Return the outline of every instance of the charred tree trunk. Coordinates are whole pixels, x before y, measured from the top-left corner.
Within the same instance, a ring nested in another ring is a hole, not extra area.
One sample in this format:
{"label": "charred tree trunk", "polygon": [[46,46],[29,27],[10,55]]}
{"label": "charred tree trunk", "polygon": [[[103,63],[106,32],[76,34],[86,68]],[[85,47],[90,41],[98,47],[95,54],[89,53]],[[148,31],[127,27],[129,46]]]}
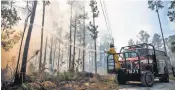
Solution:
{"label": "charred tree trunk", "polygon": [[41,41],[40,48],[40,52],[39,65],[39,74],[41,70],[42,60],[42,55],[43,41],[43,32],[44,24],[45,10],[45,0],[43,2],[43,11],[42,22],[41,35]]}
{"label": "charred tree trunk", "polygon": [[52,63],[53,57],[52,59],[52,54],[53,42],[53,38],[52,36],[51,40],[50,53],[50,58],[49,62],[50,66],[50,70],[52,73]]}
{"label": "charred tree trunk", "polygon": [[[80,57],[81,49],[79,47],[79,52],[78,57],[77,66],[78,70],[80,67],[80,63],[81,65],[80,60],[81,60]],[[80,45],[81,43],[81,38],[80,40]]]}
{"label": "charred tree trunk", "polygon": [[72,58],[71,60],[72,52],[72,44],[71,46],[72,42],[72,24],[71,26],[72,22],[72,3],[71,6],[71,10],[70,23],[70,42],[69,55],[69,70],[71,70],[72,65],[71,67]]}
{"label": "charred tree trunk", "polygon": [[89,71],[91,71],[90,64],[90,52],[89,54],[89,59],[88,63],[89,69],[88,67]]}
{"label": "charred tree trunk", "polygon": [[[25,20],[24,28],[21,41],[20,44],[19,52],[18,53],[18,57],[16,69],[15,74],[15,82],[17,78],[19,79],[19,77],[18,76],[20,75],[17,75],[19,72],[18,67],[19,69],[19,62],[21,54],[21,50],[24,38],[25,33],[27,26],[28,20],[31,15],[30,13],[29,16],[28,14]],[[28,7],[28,3],[27,1],[27,5]]]}
{"label": "charred tree trunk", "polygon": [[73,54],[72,67],[72,71],[74,71],[75,61],[75,49],[76,37],[77,26],[76,19],[75,20],[75,24],[74,37],[74,43]]}
{"label": "charred tree trunk", "polygon": [[[78,60],[78,64],[77,67],[80,68],[80,63],[81,65],[80,60],[81,60],[80,57],[81,49],[79,48]],[[82,37],[81,32],[80,34],[80,45],[81,47]],[[82,71],[83,71],[83,70],[82,69]]]}
{"label": "charred tree trunk", "polygon": [[[84,26],[83,24],[84,27],[83,32],[83,48],[85,48],[85,16],[83,22]],[[86,70],[85,69],[85,64],[84,66],[85,58],[85,49],[83,49],[83,58],[82,62],[83,70],[82,71]],[[84,17],[85,15],[85,5],[84,7]]]}
{"label": "charred tree trunk", "polygon": [[60,58],[60,43],[59,41],[59,46],[58,59],[58,63],[57,68],[59,72],[59,70]]}
{"label": "charred tree trunk", "polygon": [[[95,68],[95,73],[97,73],[97,59],[96,46],[96,35],[94,35],[94,48],[95,46],[94,50],[95,48],[95,53],[94,57],[95,55],[95,60],[94,64]],[[97,29],[95,27],[95,23],[94,12],[93,15],[93,21],[94,29]],[[96,30],[94,30],[94,34],[95,34]]]}
{"label": "charred tree trunk", "polygon": [[28,30],[28,34],[27,35],[25,44],[24,49],[22,63],[21,72],[20,81],[22,81],[22,77],[24,82],[25,80],[26,73],[27,59],[28,55],[28,51],[30,40],[31,35],[33,27],[34,20],[35,18],[35,14],[37,5],[37,1],[33,1],[34,3],[32,12],[30,21],[30,25]]}
{"label": "charred tree trunk", "polygon": [[52,66],[54,71],[54,65],[55,67],[54,63],[55,65],[55,60],[56,48],[56,44],[55,42],[54,49],[54,53]]}
{"label": "charred tree trunk", "polygon": [[97,73],[97,59],[96,46],[96,39],[94,40],[95,46],[95,64],[94,62],[95,66],[95,73]]}
{"label": "charred tree trunk", "polygon": [[44,59],[44,65],[46,65],[46,60],[47,48],[47,36],[46,38],[45,48]]}

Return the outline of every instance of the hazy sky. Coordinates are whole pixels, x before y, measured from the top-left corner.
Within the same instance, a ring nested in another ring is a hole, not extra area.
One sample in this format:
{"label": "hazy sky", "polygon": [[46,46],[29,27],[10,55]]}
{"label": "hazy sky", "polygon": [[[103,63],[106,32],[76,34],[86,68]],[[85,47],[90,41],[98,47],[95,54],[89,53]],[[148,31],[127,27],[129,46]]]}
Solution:
{"label": "hazy sky", "polygon": [[[135,40],[140,30],[144,30],[148,32],[151,35],[155,33],[161,34],[160,32],[160,28],[157,15],[155,11],[150,11],[152,10],[148,9],[148,5],[147,0],[105,0],[107,11],[109,17],[111,29],[112,31],[112,35],[114,38],[115,45],[118,50],[121,46],[125,46],[128,44],[128,40],[131,38]],[[63,22],[64,30],[67,31],[69,30],[69,19],[70,15],[69,6],[66,2],[66,0],[59,0],[59,4],[56,0],[50,0],[52,1],[51,6],[47,6],[46,9],[47,7],[48,12],[46,12],[46,25],[45,27],[49,28],[53,28],[51,24],[54,20],[57,21],[59,20],[59,17],[63,17]],[[168,1],[164,1],[164,6],[166,7],[159,11],[162,24],[163,31],[165,37],[175,34],[175,28],[173,28],[174,23],[173,22],[171,26],[167,15],[167,11]],[[100,11],[99,17],[96,19],[96,23],[99,27],[98,29],[100,33],[101,34],[108,33],[105,22],[101,7],[99,0],[97,0],[98,4],[98,7]],[[37,12],[36,17],[35,24],[40,25],[41,25],[42,6],[41,2],[37,8]],[[90,11],[89,2],[88,0],[83,0],[87,2],[86,7],[86,11],[88,12],[89,16],[90,17],[92,15]],[[89,17],[89,21],[93,19]],[[104,35],[100,35],[98,36],[102,36]],[[150,39],[151,41],[152,36],[151,37]],[[21,2],[20,5],[22,5]]]}
{"label": "hazy sky", "polygon": [[[111,0],[109,1],[105,1],[106,3],[109,17],[112,30],[113,37],[115,38],[115,45],[118,49],[119,48],[128,44],[128,40],[131,38],[136,39],[136,35],[137,36],[139,31],[141,30],[145,30],[146,31],[151,35],[152,35],[155,33],[161,34],[160,33],[160,28],[157,15],[156,12],[152,11],[149,8],[148,10],[148,5],[147,0]],[[167,0],[164,4],[165,8],[161,10],[160,11],[160,16],[162,24],[164,35],[166,37],[170,35],[175,34],[175,28],[173,28],[170,25],[167,15],[167,8],[168,2]],[[102,14],[103,13],[100,13],[100,17]],[[100,25],[100,21],[99,19],[99,23]],[[100,18],[102,19],[101,16]],[[151,40],[152,36],[150,39]],[[102,26],[104,26],[103,24]]]}

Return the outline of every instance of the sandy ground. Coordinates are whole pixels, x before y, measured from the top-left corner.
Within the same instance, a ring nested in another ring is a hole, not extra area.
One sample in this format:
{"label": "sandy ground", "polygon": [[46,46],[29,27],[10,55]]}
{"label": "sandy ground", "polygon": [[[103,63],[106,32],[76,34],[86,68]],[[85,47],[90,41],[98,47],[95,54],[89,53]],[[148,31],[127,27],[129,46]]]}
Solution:
{"label": "sandy ground", "polygon": [[130,82],[126,85],[120,85],[119,90],[175,90],[175,81],[170,80],[170,82],[168,83],[162,83],[157,80],[155,80],[155,82],[153,86],[154,87],[146,87],[142,86],[140,82]]}

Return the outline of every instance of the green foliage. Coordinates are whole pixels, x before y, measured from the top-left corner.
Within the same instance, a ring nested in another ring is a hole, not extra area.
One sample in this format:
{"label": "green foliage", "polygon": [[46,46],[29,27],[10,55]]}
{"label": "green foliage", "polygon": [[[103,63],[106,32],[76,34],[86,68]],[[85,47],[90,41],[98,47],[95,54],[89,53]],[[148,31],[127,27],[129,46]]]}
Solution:
{"label": "green foliage", "polygon": [[95,26],[95,18],[97,18],[99,14],[99,11],[97,6],[97,2],[95,0],[91,0],[90,3],[90,5],[88,5],[92,8],[91,9],[93,16],[93,25],[90,21],[89,24],[88,29],[93,33],[91,34],[90,34],[93,39],[95,39],[99,36],[96,35],[98,35],[98,31],[97,30],[98,26]]}
{"label": "green foliage", "polygon": [[139,36],[138,37],[141,43],[148,43],[148,41],[150,37],[150,36],[147,32],[147,31],[142,30],[139,32]]}
{"label": "green foliage", "polygon": [[175,35],[173,35],[169,36],[166,40],[165,38],[167,44],[168,50],[172,53],[174,53],[173,50],[174,52],[174,48],[173,48],[175,45],[174,46],[175,39]]}
{"label": "green foliage", "polygon": [[20,90],[37,90],[35,89],[28,83],[22,83],[19,87],[12,89],[15,90],[13,89]]}
{"label": "green foliage", "polygon": [[135,40],[131,39],[128,41],[128,45],[135,45],[134,41]]}
{"label": "green foliage", "polygon": [[93,18],[94,18],[98,17],[99,13],[98,7],[97,6],[97,2],[95,0],[91,0],[89,5],[91,8],[92,13],[93,11]]}
{"label": "green foliage", "polygon": [[152,46],[153,44],[155,48],[159,50],[161,48],[162,44],[161,42],[162,42],[161,36],[159,34],[155,33],[152,40]]}
{"label": "green foliage", "polygon": [[17,42],[18,44],[19,39],[20,41],[21,33],[20,32],[16,32],[13,30],[8,30],[6,31],[1,33],[1,43],[2,47],[5,51],[9,51],[9,49],[13,48],[13,47]]}
{"label": "green foliage", "polygon": [[1,33],[2,31],[1,36],[2,39],[1,44],[4,50],[7,51],[12,48],[13,48],[14,45],[20,40],[21,34],[22,33],[15,33],[14,29],[13,31],[12,28],[13,26],[19,22],[20,18],[18,15],[16,8],[13,7],[13,3],[15,2],[5,1],[1,1],[1,6],[2,4],[1,9]]}
{"label": "green foliage", "polygon": [[174,0],[169,3],[172,5],[170,5],[168,9],[169,9],[167,16],[168,16],[171,22],[175,21],[175,1]]}
{"label": "green foliage", "polygon": [[148,0],[148,3],[149,7],[147,8],[150,8],[152,10],[156,10],[156,11],[163,8],[164,6],[163,7],[163,2],[160,0]]}
{"label": "green foliage", "polygon": [[171,80],[175,80],[175,76],[174,78],[173,75],[169,75],[169,79]]}
{"label": "green foliage", "polygon": [[175,42],[172,42],[171,45],[171,50],[174,54],[175,52]]}
{"label": "green foliage", "polygon": [[18,15],[16,8],[12,7],[12,4],[10,8],[9,3],[8,1],[3,1],[3,3],[1,7],[1,27],[3,31],[8,29],[12,29],[12,25],[13,26],[20,20],[21,20],[19,16]]}
{"label": "green foliage", "polygon": [[72,72],[67,72],[63,71],[65,72],[59,74],[59,77],[60,79],[68,81],[68,80],[72,80],[74,75]]}

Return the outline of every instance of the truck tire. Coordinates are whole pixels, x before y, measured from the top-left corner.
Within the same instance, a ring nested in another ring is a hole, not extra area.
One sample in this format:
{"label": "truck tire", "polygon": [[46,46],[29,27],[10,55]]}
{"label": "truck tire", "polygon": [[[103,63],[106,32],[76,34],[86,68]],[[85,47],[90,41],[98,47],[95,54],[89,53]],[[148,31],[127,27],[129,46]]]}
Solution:
{"label": "truck tire", "polygon": [[145,71],[141,76],[141,82],[143,86],[148,87],[152,87],[154,83],[154,74],[150,71]]}
{"label": "truck tire", "polygon": [[118,84],[124,85],[125,83],[126,85],[126,75],[124,71],[121,70],[120,69],[116,75],[116,77]]}
{"label": "truck tire", "polygon": [[167,82],[168,84],[169,80],[169,73],[167,67],[165,67],[164,70],[164,75],[163,73],[162,77],[159,78],[159,81],[162,82]]}

